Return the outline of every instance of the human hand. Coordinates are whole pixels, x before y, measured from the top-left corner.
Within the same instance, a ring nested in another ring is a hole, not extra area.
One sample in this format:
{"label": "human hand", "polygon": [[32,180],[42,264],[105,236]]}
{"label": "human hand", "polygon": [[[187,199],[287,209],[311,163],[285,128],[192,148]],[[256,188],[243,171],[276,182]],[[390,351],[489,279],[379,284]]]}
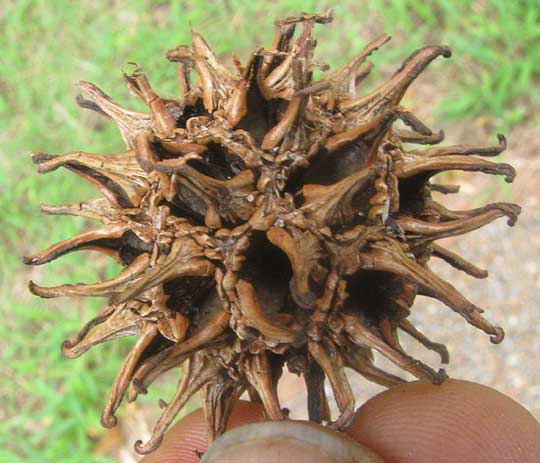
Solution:
{"label": "human hand", "polygon": [[[540,463],[540,425],[530,413],[510,398],[486,386],[461,380],[448,380],[439,386],[423,381],[408,383],[395,387],[372,398],[357,411],[355,420],[346,433],[334,433],[317,425],[304,423],[297,426],[295,435],[259,438],[247,432],[228,434],[235,439],[221,437],[207,455],[208,463],[277,463],[283,461],[298,463],[310,462],[329,463],[340,461],[361,462],[378,460],[362,460],[362,449],[354,443],[359,442],[379,455],[385,463]],[[199,461],[198,453],[207,449],[206,428],[201,410],[197,410],[176,424],[168,433],[159,449],[142,459],[140,463],[195,463]],[[233,412],[228,424],[228,429],[264,420],[262,406],[247,402],[240,402]],[[310,441],[314,433],[321,433],[318,445]],[[330,444],[322,445],[325,433],[331,433]],[[345,461],[342,455],[348,451],[356,454]],[[242,439],[240,446],[236,438]]]}

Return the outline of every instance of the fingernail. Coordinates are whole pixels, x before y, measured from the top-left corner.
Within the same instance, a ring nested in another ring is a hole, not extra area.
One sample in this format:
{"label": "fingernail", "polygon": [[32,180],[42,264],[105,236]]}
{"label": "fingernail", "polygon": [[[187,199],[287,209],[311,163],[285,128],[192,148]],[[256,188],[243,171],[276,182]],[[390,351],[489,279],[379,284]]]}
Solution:
{"label": "fingernail", "polygon": [[315,462],[322,463],[383,463],[383,460],[372,451],[341,433],[327,429],[312,423],[293,421],[273,421],[248,424],[234,429],[224,434],[213,443],[202,458],[201,463],[275,463],[283,461],[293,463]]}

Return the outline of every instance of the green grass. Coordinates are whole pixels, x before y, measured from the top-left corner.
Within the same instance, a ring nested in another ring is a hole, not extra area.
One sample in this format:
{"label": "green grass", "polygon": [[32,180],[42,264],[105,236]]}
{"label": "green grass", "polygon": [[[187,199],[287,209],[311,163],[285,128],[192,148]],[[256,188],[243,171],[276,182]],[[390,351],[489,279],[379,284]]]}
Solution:
{"label": "green grass", "polygon": [[446,99],[440,111],[450,119],[487,115],[498,130],[507,131],[511,126],[524,120],[530,114],[531,108],[539,106],[540,92],[538,88],[540,77],[540,1],[528,0],[510,2],[503,0],[474,1],[466,0],[440,0],[436,2],[426,2],[419,0],[405,0],[391,1],[377,0],[371,3],[376,9],[385,10],[385,26],[401,32],[419,46],[425,38],[450,45],[455,55],[456,81],[450,83],[448,90],[457,96]]}
{"label": "green grass", "polygon": [[[133,60],[143,65],[152,84],[165,96],[177,96],[174,67],[164,60],[164,52],[180,43],[189,43],[189,24],[205,35],[219,56],[235,51],[241,56],[272,39],[272,19],[302,10],[321,11],[329,2],[310,1],[240,2],[177,2],[135,0],[126,2],[4,0],[0,17],[0,206],[2,221],[0,232],[1,295],[3,300],[0,329],[3,382],[0,391],[3,401],[0,428],[0,461],[51,462],[108,461],[91,453],[100,434],[99,417],[109,386],[130,341],[97,347],[80,359],[68,361],[60,355],[59,344],[97,311],[103,301],[57,300],[43,302],[29,296],[24,283],[31,277],[46,285],[70,281],[93,281],[115,273],[115,266],[87,260],[89,255],[64,257],[61,262],[31,271],[22,267],[20,257],[92,226],[82,219],[38,216],[39,203],[58,204],[91,197],[96,193],[64,170],[43,176],[36,175],[27,155],[33,150],[56,153],[77,149],[93,152],[116,152],[123,149],[123,143],[113,127],[76,107],[74,101],[77,91],[72,83],[82,79],[94,82],[125,105],[142,109],[124,88],[120,70]],[[369,39],[385,31],[393,34],[395,39],[373,59],[376,64],[391,63],[396,69],[407,54],[426,43],[446,43],[453,47],[455,59],[441,64],[450,76],[442,87],[449,97],[438,108],[436,127],[442,117],[471,120],[484,114],[495,129],[506,129],[534,115],[532,109],[539,104],[540,52],[540,5],[538,1],[476,1],[444,0],[436,2],[367,0],[362,2],[344,1],[335,6],[336,24],[319,29],[319,58],[334,66],[355,55]]]}

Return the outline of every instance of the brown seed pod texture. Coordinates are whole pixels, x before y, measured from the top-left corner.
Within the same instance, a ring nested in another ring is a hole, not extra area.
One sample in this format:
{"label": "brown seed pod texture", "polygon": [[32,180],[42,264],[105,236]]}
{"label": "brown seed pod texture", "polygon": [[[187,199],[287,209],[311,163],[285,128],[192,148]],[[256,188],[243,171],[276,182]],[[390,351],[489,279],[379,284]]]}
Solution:
{"label": "brown seed pod texture", "polygon": [[[103,197],[78,203],[43,207],[45,213],[81,216],[97,220],[102,225],[24,259],[27,264],[40,265],[76,250],[103,252],[125,267],[116,278],[93,284],[67,284],[46,288],[30,282],[30,290],[40,297],[80,296],[105,297],[107,306],[61,347],[66,357],[77,357],[96,344],[129,335],[137,338],[116,377],[102,417],[103,426],[115,426],[117,409],[125,396],[131,402],[166,371],[180,367],[182,374],[176,393],[164,407],[149,442],[136,442],[136,451],[147,454],[158,447],[165,432],[185,403],[202,389],[210,439],[222,433],[231,408],[244,392],[263,404],[269,420],[288,419],[280,405],[277,386],[283,367],[305,379],[309,419],[341,429],[350,424],[356,403],[345,372],[346,367],[381,385],[390,386],[405,381],[373,364],[374,350],[417,378],[440,382],[446,378],[444,370],[437,371],[408,355],[400,345],[399,332],[404,331],[448,361],[446,346],[431,341],[407,319],[417,294],[435,298],[489,336],[493,343],[501,342],[505,333],[482,316],[483,311],[429,269],[428,263],[433,256],[479,279],[488,273],[440,245],[436,240],[467,233],[505,215],[513,226],[521,209],[516,204],[496,203],[472,210],[449,210],[432,198],[432,192],[455,194],[459,187],[434,183],[433,176],[447,170],[471,171],[504,176],[510,183],[516,174],[510,165],[485,160],[504,151],[506,139],[500,134],[496,146],[461,145],[440,147],[413,145],[437,145],[444,137],[443,131],[435,132],[399,103],[410,85],[434,58],[451,56],[448,46],[427,46],[410,55],[390,79],[368,94],[362,93],[362,81],[372,69],[368,56],[390,39],[386,34],[373,41],[352,61],[314,81],[313,27],[332,20],[330,9],[322,14],[304,14],[276,22],[276,36],[268,49],[258,49],[244,66],[236,59],[233,72],[219,62],[203,38],[193,31],[192,46],[180,46],[166,54],[176,67],[183,98],[167,100],[157,95],[140,68],[124,79],[130,91],[148,105],[149,114],[123,108],[92,83],[80,82],[79,105],[103,115],[117,125],[128,147],[124,153],[105,155],[76,151],[57,156],[41,153],[31,155],[40,174],[65,167],[96,187]],[[340,415],[331,418],[324,386],[329,381]]]}

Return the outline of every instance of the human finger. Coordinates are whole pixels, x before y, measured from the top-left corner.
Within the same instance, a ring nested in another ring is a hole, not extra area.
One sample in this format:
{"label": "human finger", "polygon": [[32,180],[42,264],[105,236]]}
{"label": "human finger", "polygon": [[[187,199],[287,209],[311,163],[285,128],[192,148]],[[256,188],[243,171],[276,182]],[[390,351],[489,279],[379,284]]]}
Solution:
{"label": "human finger", "polygon": [[540,425],[527,410],[507,396],[491,388],[472,382],[451,379],[438,386],[425,381],[408,383],[392,388],[372,398],[357,411],[356,418],[348,433],[351,437],[376,451],[388,463],[462,463],[540,463]]}

